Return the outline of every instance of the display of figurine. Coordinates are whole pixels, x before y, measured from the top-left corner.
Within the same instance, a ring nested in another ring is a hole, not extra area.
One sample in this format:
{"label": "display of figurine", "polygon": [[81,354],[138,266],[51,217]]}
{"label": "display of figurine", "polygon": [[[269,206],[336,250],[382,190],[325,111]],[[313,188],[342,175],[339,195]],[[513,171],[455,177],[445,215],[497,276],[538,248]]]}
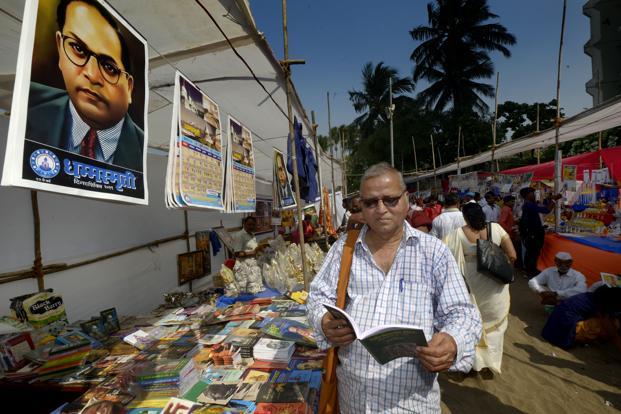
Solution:
{"label": "display of figurine", "polygon": [[263,290],[264,289],[263,284],[261,270],[257,262],[253,257],[241,260],[237,260],[233,270],[236,283],[240,291],[255,294]]}
{"label": "display of figurine", "polygon": [[239,293],[239,288],[237,287],[233,271],[225,265],[223,264],[220,270],[220,276],[223,282],[226,296],[237,296]]}

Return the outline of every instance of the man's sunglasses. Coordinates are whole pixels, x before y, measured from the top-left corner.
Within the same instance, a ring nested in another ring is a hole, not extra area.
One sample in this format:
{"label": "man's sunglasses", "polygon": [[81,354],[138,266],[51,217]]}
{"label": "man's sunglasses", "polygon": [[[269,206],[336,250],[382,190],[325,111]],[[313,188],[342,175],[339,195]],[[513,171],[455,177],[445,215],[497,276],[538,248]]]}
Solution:
{"label": "man's sunglasses", "polygon": [[385,196],[381,198],[375,198],[367,199],[361,198],[361,201],[364,207],[369,209],[377,207],[380,200],[381,200],[383,205],[388,208],[392,208],[396,206],[400,200],[403,195],[407,190],[404,190],[400,195],[395,197]]}

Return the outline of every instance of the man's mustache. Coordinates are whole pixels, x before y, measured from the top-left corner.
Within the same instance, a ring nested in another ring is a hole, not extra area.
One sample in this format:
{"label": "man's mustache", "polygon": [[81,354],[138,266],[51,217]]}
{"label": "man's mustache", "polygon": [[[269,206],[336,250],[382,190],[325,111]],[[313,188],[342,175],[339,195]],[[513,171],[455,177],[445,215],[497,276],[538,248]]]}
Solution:
{"label": "man's mustache", "polygon": [[78,92],[83,92],[87,94],[92,96],[101,101],[106,105],[108,105],[108,100],[102,95],[98,93],[92,89],[87,87],[77,87]]}

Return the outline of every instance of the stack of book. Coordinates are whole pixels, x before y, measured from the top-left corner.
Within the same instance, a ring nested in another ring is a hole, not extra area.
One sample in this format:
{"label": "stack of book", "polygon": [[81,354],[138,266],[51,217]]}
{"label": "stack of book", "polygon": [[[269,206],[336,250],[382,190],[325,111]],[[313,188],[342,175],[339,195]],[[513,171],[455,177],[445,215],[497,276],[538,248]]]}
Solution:
{"label": "stack of book", "polygon": [[261,338],[255,345],[253,350],[254,358],[261,360],[266,360],[270,361],[288,363],[295,350],[295,342],[291,341],[285,341],[267,338]]}
{"label": "stack of book", "polygon": [[136,380],[145,391],[177,390],[178,391],[185,379],[194,369],[194,363],[187,359],[184,358],[176,360],[165,360],[151,361],[147,362],[140,367],[136,376]]}
{"label": "stack of book", "polygon": [[75,341],[59,345],[55,345],[48,351],[46,361],[36,370],[39,380],[44,380],[54,378],[62,377],[82,367],[86,358],[92,349],[91,342],[85,338],[78,339],[77,336]]}

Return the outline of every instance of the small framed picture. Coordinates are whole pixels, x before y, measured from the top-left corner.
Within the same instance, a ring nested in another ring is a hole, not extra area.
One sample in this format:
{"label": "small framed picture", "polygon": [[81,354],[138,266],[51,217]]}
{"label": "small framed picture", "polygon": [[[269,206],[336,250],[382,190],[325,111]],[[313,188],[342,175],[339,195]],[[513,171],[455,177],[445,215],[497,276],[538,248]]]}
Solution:
{"label": "small framed picture", "polygon": [[105,330],[108,334],[116,332],[120,330],[120,325],[117,313],[116,308],[110,308],[100,312],[100,318],[103,322],[103,326]]}
{"label": "small framed picture", "polygon": [[204,276],[206,271],[204,263],[205,253],[201,250],[190,252],[177,255],[178,273],[178,281],[179,285]]}
{"label": "small framed picture", "polygon": [[83,332],[95,339],[101,340],[106,339],[107,335],[101,318],[92,318],[91,320],[81,323],[80,326]]}

